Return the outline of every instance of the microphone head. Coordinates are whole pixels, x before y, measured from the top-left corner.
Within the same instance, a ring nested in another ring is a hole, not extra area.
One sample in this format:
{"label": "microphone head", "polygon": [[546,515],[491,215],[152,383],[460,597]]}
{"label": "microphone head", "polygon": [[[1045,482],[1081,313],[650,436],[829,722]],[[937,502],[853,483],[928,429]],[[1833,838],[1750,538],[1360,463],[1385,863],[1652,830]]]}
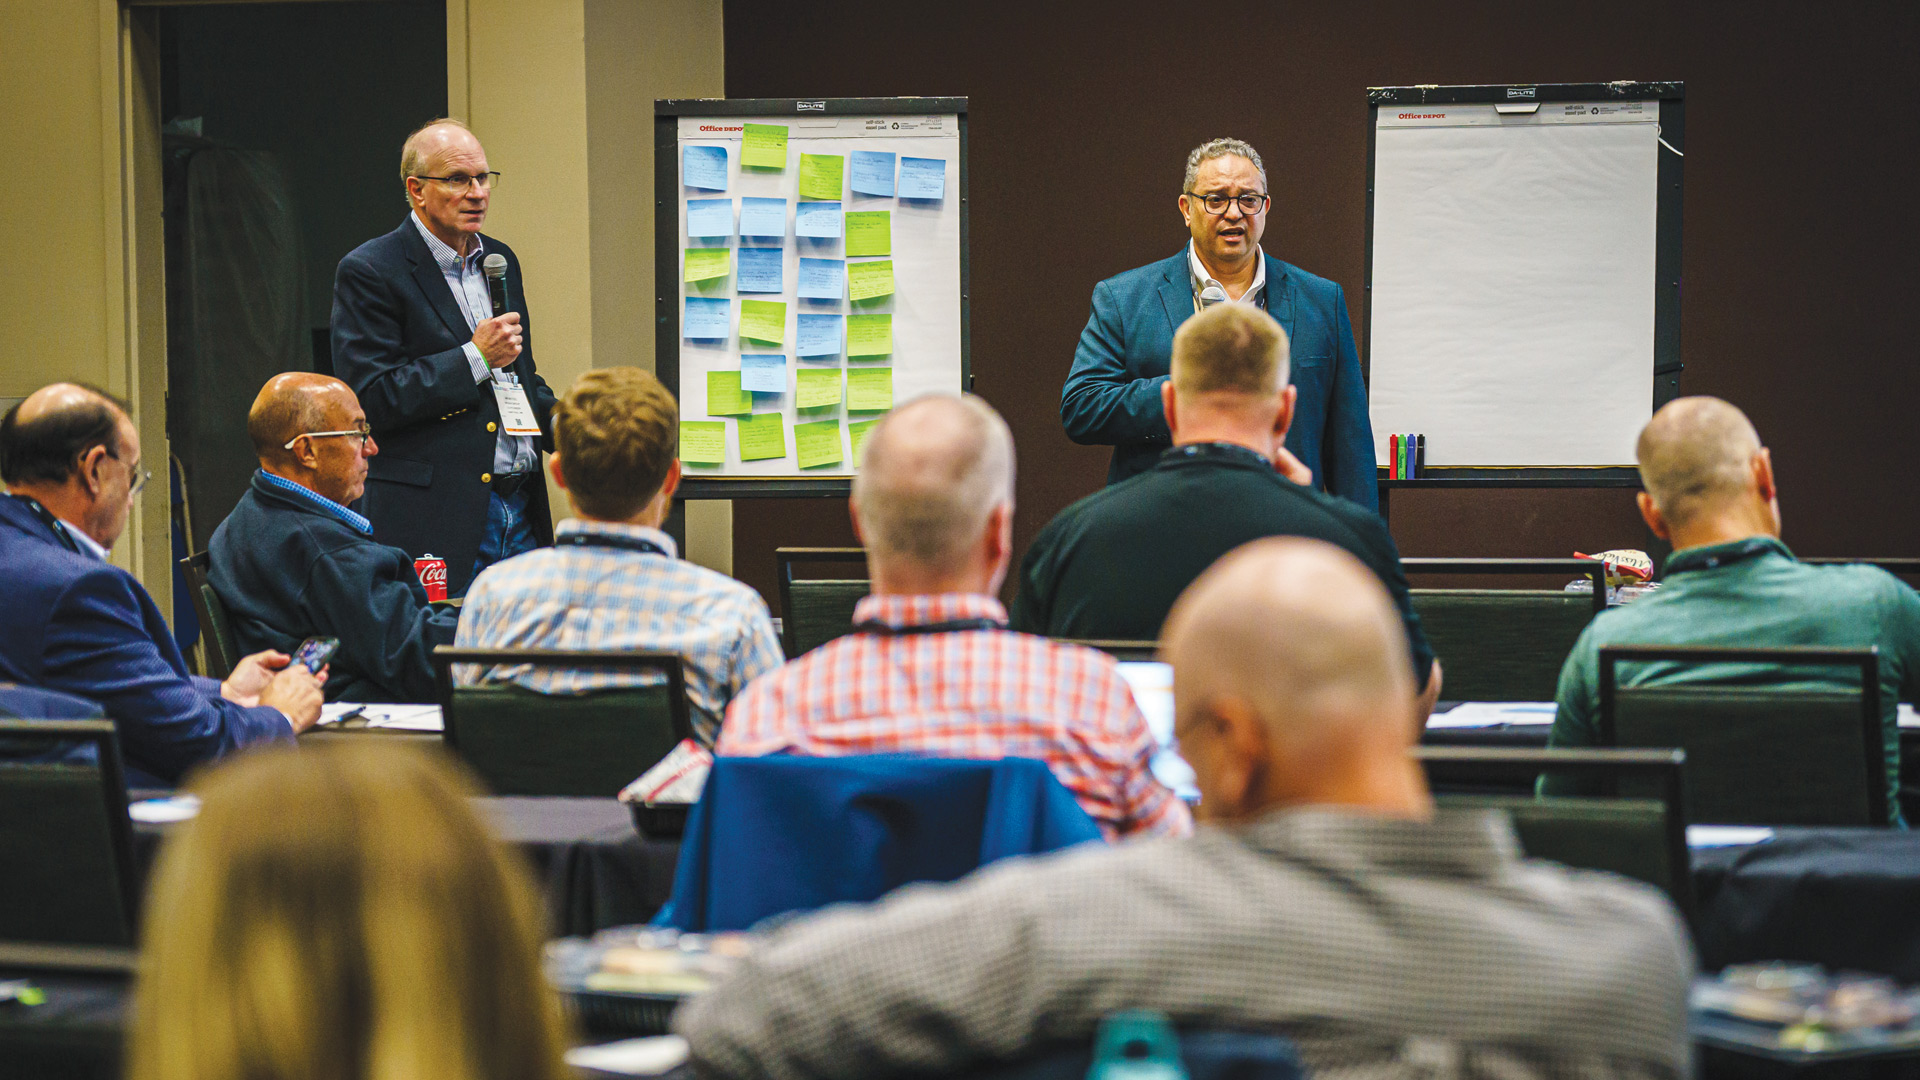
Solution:
{"label": "microphone head", "polygon": [[1201,292],[1200,297],[1203,308],[1225,301],[1229,298],[1222,288],[1217,285],[1209,285]]}
{"label": "microphone head", "polygon": [[485,276],[491,279],[503,279],[507,269],[507,261],[503,255],[496,253],[484,257],[482,265]]}

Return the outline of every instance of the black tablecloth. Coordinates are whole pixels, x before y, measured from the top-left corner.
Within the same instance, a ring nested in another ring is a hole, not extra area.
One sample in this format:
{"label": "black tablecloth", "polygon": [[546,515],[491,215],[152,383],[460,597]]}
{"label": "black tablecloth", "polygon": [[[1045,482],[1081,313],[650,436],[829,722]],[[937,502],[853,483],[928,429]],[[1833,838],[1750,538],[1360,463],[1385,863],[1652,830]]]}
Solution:
{"label": "black tablecloth", "polygon": [[128,998],[128,982],[124,976],[56,975],[0,970],[0,979],[26,977],[46,992],[46,1003],[31,1007],[14,1004],[0,1005],[0,1080],[116,1080],[120,1075],[124,1015]]}

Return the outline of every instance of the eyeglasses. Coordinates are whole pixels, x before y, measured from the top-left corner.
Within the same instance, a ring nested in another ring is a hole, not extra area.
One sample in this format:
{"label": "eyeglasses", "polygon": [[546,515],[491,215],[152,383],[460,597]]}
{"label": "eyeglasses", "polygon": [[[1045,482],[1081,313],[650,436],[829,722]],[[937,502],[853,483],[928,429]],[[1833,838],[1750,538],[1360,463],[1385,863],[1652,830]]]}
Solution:
{"label": "eyeglasses", "polygon": [[[152,477],[152,472],[148,470],[137,470],[130,465],[129,469],[131,480],[128,495],[130,499],[138,496]],[[104,447],[108,457],[119,460],[118,455],[112,449]]]}
{"label": "eyeglasses", "polygon": [[1208,213],[1217,216],[1224,215],[1229,205],[1236,202],[1243,215],[1250,217],[1264,211],[1269,203],[1269,195],[1262,193],[1251,193],[1234,196],[1218,193],[1203,195],[1189,191],[1187,195],[1200,201]]}
{"label": "eyeglasses", "polygon": [[282,448],[290,451],[300,438],[311,438],[344,437],[356,439],[363,445],[366,440],[373,435],[369,426],[363,425],[355,429],[302,433],[287,441]]}
{"label": "eyeglasses", "polygon": [[417,176],[418,179],[436,181],[447,185],[456,191],[464,192],[472,187],[477,187],[480,192],[486,193],[499,183],[502,175],[499,171],[489,171],[477,175],[457,174],[446,176]]}

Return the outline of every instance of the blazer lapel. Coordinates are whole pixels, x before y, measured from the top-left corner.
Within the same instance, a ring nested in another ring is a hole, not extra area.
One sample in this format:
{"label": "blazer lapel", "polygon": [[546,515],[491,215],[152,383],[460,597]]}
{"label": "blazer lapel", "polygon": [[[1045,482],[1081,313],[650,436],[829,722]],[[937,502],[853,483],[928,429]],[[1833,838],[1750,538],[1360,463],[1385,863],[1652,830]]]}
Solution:
{"label": "blazer lapel", "polygon": [[1267,273],[1266,296],[1268,313],[1280,324],[1290,343],[1294,335],[1294,309],[1292,284],[1284,263],[1271,256],[1264,255]]}
{"label": "blazer lapel", "polygon": [[1193,314],[1193,291],[1191,274],[1186,263],[1186,254],[1183,248],[1182,253],[1163,263],[1164,271],[1158,288],[1168,321],[1169,342],[1177,327]]}
{"label": "blazer lapel", "polygon": [[413,264],[413,277],[431,306],[441,318],[456,341],[464,342],[471,339],[474,331],[467,326],[466,317],[458,305],[442,271],[433,258],[410,215],[402,225],[403,245]]}

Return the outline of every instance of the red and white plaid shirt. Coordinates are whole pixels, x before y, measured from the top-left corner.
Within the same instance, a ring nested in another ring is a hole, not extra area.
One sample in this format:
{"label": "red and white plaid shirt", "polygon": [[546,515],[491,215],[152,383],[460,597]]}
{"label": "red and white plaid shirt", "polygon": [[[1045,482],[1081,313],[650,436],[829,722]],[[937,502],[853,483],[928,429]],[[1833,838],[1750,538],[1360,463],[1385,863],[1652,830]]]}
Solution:
{"label": "red and white plaid shirt", "polygon": [[1156,744],[1112,658],[1096,651],[1005,630],[1006,613],[1000,602],[980,594],[868,596],[855,608],[854,623],[874,621],[898,628],[987,619],[1000,628],[890,635],[859,632],[839,638],[751,682],[728,708],[715,751],[720,755],[755,756],[786,752],[818,756],[900,753],[974,759],[1021,757],[1044,761],[1110,839],[1141,830],[1185,836],[1193,828],[1189,808],[1148,771]]}

